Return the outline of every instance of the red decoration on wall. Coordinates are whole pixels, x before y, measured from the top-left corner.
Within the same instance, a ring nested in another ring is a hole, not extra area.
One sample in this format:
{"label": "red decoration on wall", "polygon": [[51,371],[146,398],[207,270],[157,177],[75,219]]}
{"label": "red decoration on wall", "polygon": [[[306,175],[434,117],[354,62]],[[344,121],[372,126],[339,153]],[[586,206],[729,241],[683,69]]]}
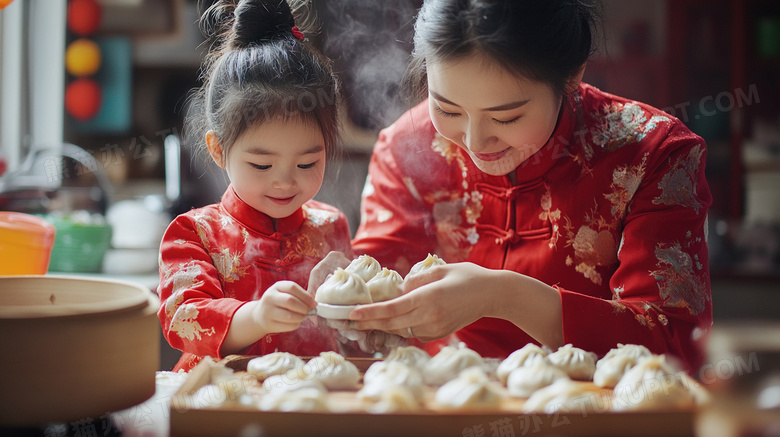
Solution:
{"label": "red decoration on wall", "polygon": [[99,112],[102,102],[102,92],[97,82],[91,79],[82,78],[74,81],[68,84],[65,91],[65,110],[75,119],[81,121],[86,121],[94,117]]}

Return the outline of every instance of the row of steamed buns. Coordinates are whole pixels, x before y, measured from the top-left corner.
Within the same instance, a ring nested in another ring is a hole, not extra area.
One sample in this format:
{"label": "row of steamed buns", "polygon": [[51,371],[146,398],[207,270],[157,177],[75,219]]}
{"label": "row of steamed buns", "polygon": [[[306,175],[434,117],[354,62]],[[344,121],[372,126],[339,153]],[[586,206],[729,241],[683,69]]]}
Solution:
{"label": "row of steamed buns", "polygon": [[[526,399],[522,409],[527,412],[545,412],[612,411],[691,407],[707,400],[707,393],[697,383],[666,360],[664,356],[651,354],[645,347],[636,345],[619,345],[600,360],[593,354],[567,344],[552,353],[530,343],[499,363],[497,367],[474,351],[465,347],[445,347],[433,357],[423,350],[413,346],[395,348],[386,358],[371,365],[364,374],[362,388],[360,372],[354,364],[335,352],[325,352],[307,362],[292,354],[277,352],[252,359],[247,366],[247,374],[252,376],[230,394],[236,402],[269,411],[336,411],[338,407],[327,403],[327,392],[335,390],[357,390],[357,397],[366,411],[374,413],[413,412],[428,408],[458,410],[498,410],[504,398],[513,397]],[[434,404],[430,405],[425,400],[426,386],[435,388]],[[222,375],[209,390],[225,390],[226,375]],[[593,381],[598,388],[586,382]]]}

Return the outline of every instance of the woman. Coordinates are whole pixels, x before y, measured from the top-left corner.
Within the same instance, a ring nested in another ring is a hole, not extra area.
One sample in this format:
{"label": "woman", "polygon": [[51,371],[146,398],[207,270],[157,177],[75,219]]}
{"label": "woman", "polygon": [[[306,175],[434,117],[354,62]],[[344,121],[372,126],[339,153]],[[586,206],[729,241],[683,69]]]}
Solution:
{"label": "woman", "polygon": [[408,73],[410,88],[427,98],[382,132],[374,152],[363,197],[362,222],[352,245],[356,253],[367,253],[402,274],[428,253],[439,254],[448,264],[406,279],[406,295],[392,301],[365,306],[350,313],[351,325],[358,329],[376,329],[429,342],[452,334],[484,356],[503,357],[531,341],[553,349],[568,343],[602,355],[619,343],[643,344],[655,352],[678,356],[689,370],[696,370],[703,361],[702,345],[712,324],[705,217],[712,199],[704,176],[706,144],[678,120],[648,105],[608,94],[580,82],[593,46],[595,7],[585,0],[427,0],[416,21],[414,58]]}

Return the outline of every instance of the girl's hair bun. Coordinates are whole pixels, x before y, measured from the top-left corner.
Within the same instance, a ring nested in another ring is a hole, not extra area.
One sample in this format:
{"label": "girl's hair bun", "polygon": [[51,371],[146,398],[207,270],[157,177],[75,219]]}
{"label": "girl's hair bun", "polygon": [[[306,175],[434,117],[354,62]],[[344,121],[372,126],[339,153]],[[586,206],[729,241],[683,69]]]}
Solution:
{"label": "girl's hair bun", "polygon": [[295,25],[294,16],[288,3],[284,0],[241,0],[235,8],[234,12],[233,35],[232,48],[242,48],[254,44],[258,44],[279,39],[293,38],[292,29]]}

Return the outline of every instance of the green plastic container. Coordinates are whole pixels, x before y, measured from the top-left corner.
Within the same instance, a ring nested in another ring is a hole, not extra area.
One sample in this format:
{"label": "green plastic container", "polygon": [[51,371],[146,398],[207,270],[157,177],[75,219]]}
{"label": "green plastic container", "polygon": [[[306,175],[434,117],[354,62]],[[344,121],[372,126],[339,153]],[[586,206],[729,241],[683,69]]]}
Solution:
{"label": "green plastic container", "polygon": [[110,245],[112,230],[109,224],[104,222],[92,223],[81,220],[75,220],[69,216],[58,217],[47,216],[43,217],[55,226],[56,232],[49,265],[49,272],[79,272],[92,273],[101,271],[104,256]]}

